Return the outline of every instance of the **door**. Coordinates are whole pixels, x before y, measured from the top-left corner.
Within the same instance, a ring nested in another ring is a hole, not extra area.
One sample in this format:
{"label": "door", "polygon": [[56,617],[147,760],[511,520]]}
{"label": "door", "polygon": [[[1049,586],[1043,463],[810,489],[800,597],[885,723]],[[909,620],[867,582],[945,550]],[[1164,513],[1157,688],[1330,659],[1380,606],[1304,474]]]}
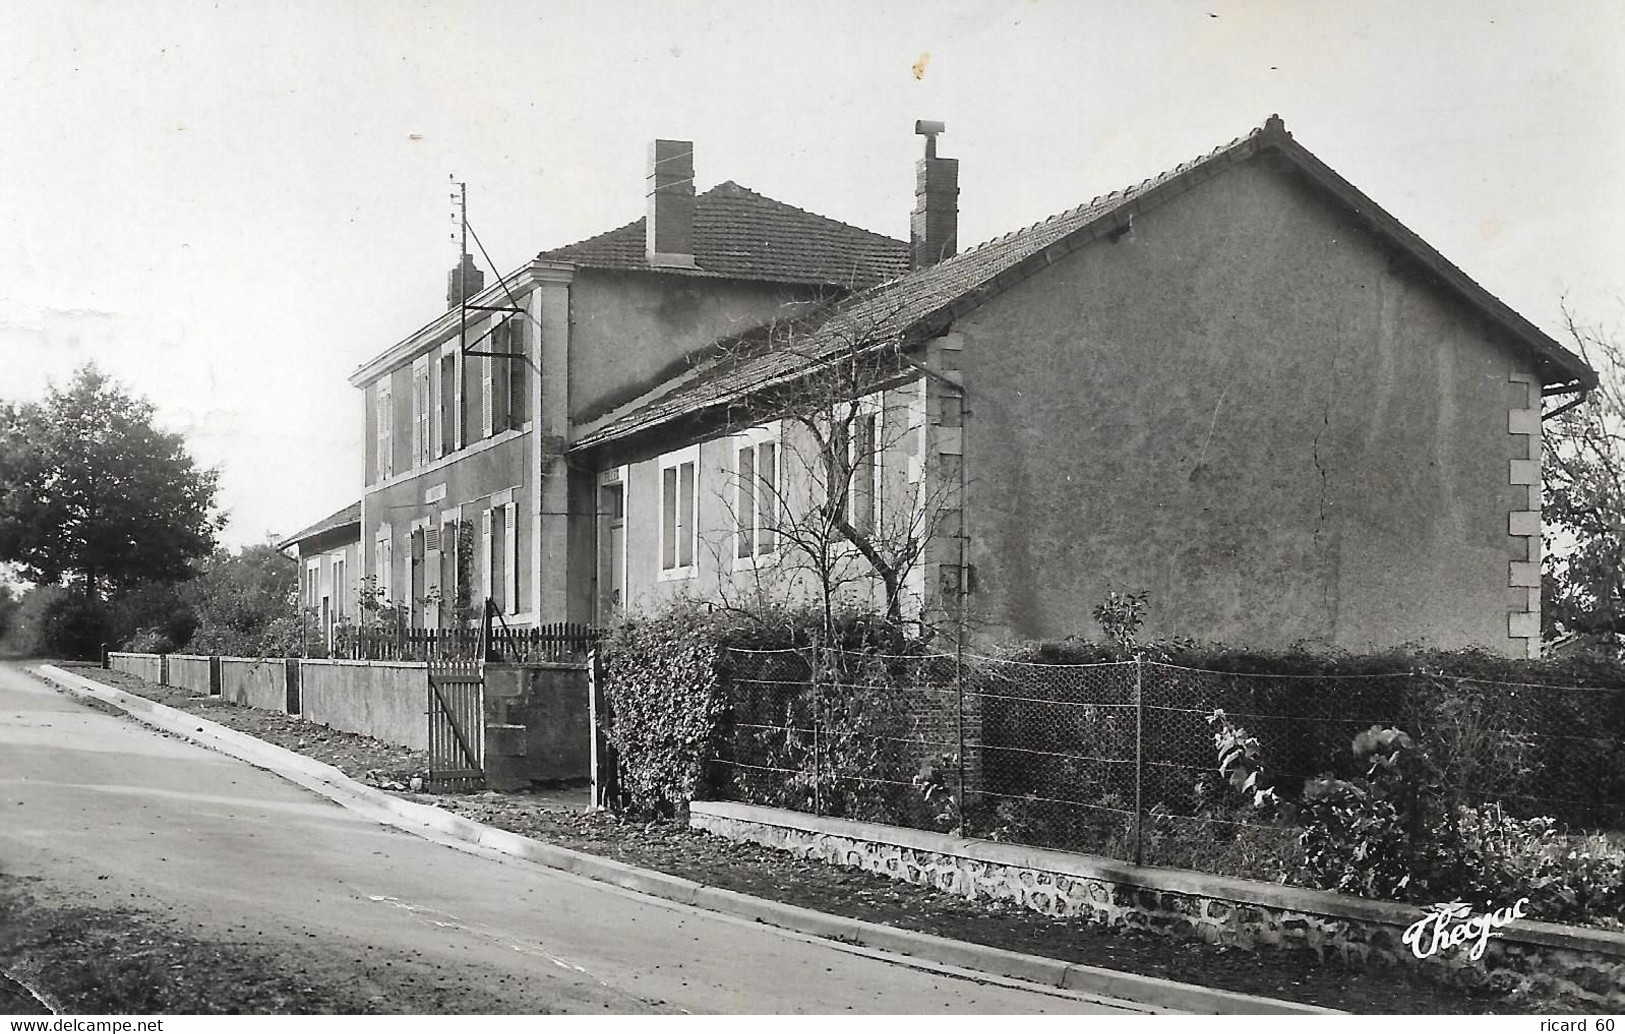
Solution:
{"label": "door", "polygon": [[621,613],[625,604],[625,491],[622,482],[602,486],[600,506],[601,520],[599,578],[599,624],[606,624]]}

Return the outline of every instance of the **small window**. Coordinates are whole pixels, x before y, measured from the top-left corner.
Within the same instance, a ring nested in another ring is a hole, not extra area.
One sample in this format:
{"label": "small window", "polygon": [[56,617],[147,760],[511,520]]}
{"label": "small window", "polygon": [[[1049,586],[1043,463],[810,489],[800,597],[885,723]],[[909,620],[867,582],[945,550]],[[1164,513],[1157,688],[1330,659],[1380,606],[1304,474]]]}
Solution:
{"label": "small window", "polygon": [[661,459],[661,578],[691,577],[695,572],[695,559],[697,543],[697,475],[699,451],[697,446]]}

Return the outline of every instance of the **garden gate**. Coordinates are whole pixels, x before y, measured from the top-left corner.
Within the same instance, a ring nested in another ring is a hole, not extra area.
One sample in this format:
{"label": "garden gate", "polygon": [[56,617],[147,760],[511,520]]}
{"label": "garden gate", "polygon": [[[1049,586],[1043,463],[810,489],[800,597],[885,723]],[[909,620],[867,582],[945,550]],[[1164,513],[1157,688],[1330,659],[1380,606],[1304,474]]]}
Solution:
{"label": "garden gate", "polygon": [[479,661],[444,661],[428,664],[429,757],[427,787],[431,790],[460,790],[479,789],[484,786],[483,752],[484,730],[483,669]]}

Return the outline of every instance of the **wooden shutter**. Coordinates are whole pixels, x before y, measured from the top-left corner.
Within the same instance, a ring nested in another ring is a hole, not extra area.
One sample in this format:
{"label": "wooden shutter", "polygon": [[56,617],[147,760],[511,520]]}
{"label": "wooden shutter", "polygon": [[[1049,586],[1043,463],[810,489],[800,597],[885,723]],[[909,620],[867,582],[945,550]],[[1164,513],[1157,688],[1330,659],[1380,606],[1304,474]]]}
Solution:
{"label": "wooden shutter", "polygon": [[506,393],[509,417],[508,426],[516,430],[521,428],[529,416],[527,385],[527,373],[529,369],[529,328],[525,316],[515,316],[509,320],[509,354],[514,357],[507,361],[508,386]]}
{"label": "wooden shutter", "polygon": [[519,609],[519,601],[517,551],[517,541],[518,511],[517,504],[511,503],[503,509],[504,523],[504,608],[507,613],[516,613]]}
{"label": "wooden shutter", "polygon": [[[482,437],[490,437],[494,434],[495,423],[496,401],[494,397],[495,375],[495,365],[498,361],[488,354],[479,357],[481,366],[482,410]],[[482,351],[493,353],[500,351],[506,339],[505,330],[500,324],[488,338]]]}
{"label": "wooden shutter", "polygon": [[482,614],[484,601],[492,598],[492,546],[493,514],[491,509],[484,509],[481,514],[481,548],[480,552],[482,560],[481,586],[482,590],[481,596]]}

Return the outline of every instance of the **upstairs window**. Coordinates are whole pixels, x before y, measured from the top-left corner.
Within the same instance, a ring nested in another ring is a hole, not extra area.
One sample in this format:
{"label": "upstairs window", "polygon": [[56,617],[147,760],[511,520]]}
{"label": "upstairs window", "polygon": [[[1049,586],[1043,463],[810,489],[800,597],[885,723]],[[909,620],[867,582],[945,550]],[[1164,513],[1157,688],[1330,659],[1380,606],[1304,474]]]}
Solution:
{"label": "upstairs window", "polygon": [[375,461],[377,480],[385,480],[394,474],[392,450],[393,430],[391,388],[387,374],[376,383],[375,394],[375,424],[376,428]]}
{"label": "upstairs window", "polygon": [[506,426],[516,430],[522,428],[528,417],[527,372],[529,368],[529,343],[531,336],[525,315],[515,315],[508,320],[507,352],[514,358],[502,360],[506,366],[507,384],[505,394],[507,401],[507,421]]}
{"label": "upstairs window", "polygon": [[426,466],[433,457],[431,446],[432,432],[431,377],[428,357],[424,357],[414,362],[412,370],[413,380],[413,426],[413,462],[416,467]]}

